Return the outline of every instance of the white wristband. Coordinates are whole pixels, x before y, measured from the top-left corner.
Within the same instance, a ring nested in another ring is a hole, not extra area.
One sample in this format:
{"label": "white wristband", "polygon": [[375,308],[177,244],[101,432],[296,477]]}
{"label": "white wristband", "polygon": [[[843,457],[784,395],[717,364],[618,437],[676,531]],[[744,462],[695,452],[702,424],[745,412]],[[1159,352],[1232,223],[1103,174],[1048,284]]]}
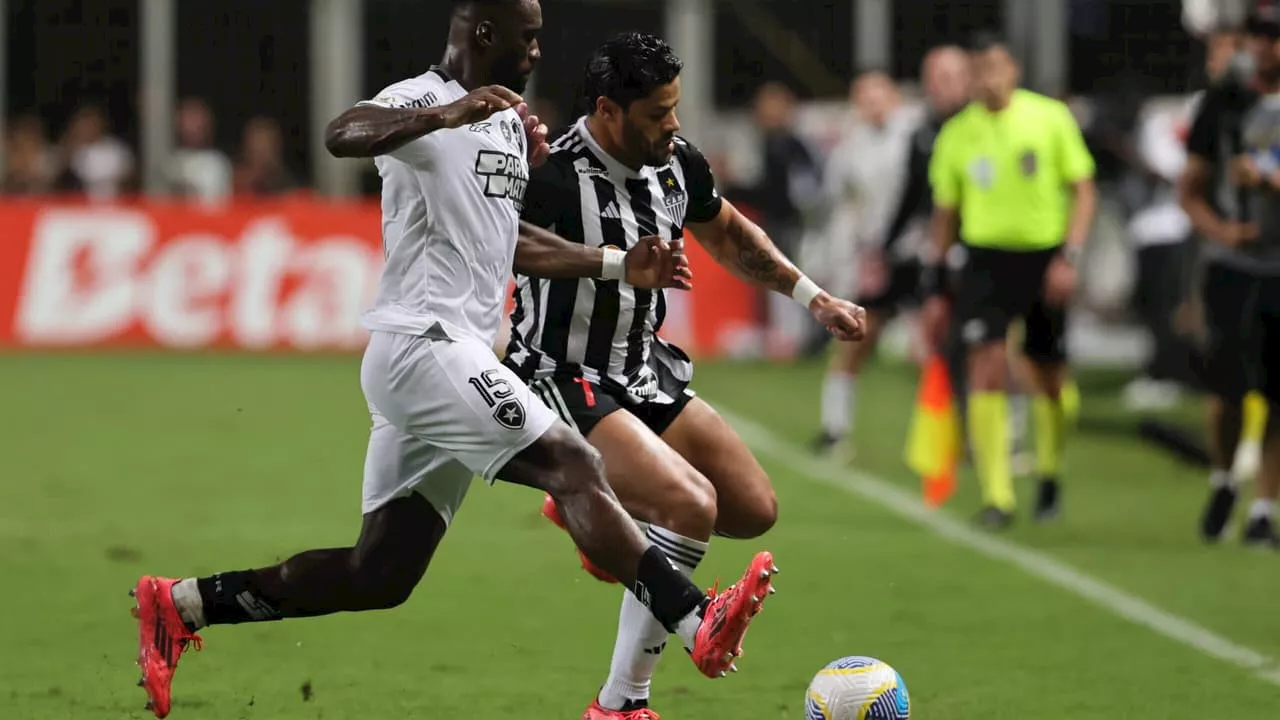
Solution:
{"label": "white wristband", "polygon": [[808,309],[812,303],[823,291],[816,283],[806,276],[801,275],[793,290],[792,298],[803,307]]}
{"label": "white wristband", "polygon": [[605,280],[624,280],[626,269],[625,263],[626,257],[626,253],[619,249],[607,247],[603,249],[603,261],[601,274],[601,278]]}

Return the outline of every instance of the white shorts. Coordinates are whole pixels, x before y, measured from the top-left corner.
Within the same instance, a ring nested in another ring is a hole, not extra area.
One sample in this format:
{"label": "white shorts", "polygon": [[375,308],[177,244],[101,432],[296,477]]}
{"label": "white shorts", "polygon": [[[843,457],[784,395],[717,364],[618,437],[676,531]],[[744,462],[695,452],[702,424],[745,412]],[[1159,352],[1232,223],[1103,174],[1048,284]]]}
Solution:
{"label": "white shorts", "polygon": [[474,476],[478,475],[491,483],[508,462],[544,434],[558,419],[514,373],[500,363],[490,347],[476,340],[448,340],[373,331],[362,361],[361,383],[373,421],[366,458],[363,485],[363,513],[375,510],[391,500],[417,491],[430,501],[448,525],[459,507]]}

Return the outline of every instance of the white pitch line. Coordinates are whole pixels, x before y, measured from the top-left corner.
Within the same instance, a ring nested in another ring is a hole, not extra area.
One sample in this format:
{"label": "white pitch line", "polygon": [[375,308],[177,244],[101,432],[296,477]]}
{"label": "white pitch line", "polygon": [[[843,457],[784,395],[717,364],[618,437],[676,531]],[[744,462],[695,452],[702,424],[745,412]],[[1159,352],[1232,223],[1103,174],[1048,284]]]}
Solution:
{"label": "white pitch line", "polygon": [[950,543],[967,548],[983,556],[1005,562],[1034,577],[1084,599],[1109,612],[1208,656],[1246,670],[1267,683],[1280,686],[1280,663],[1262,653],[1229,640],[1187,619],[1166,611],[1046,554],[976,529],[942,512],[928,508],[911,493],[879,477],[815,458],[761,425],[720,407],[720,412],[739,432],[749,446],[782,462],[813,480],[868,500],[932,531]]}

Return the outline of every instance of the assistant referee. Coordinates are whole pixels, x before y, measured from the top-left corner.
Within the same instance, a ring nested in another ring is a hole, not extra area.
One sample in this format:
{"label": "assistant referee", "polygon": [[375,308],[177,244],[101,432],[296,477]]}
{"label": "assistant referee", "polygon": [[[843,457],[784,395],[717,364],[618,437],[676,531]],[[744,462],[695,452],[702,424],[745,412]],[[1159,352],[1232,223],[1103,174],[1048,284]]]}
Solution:
{"label": "assistant referee", "polygon": [[958,323],[967,351],[967,430],[985,504],[977,520],[990,530],[1006,527],[1015,511],[1008,398],[1009,377],[1005,337],[1012,320],[1024,320],[1024,352],[1033,367],[1036,471],[1040,478],[1035,518],[1048,520],[1058,512],[1060,462],[1066,423],[1060,397],[1066,370],[1065,334],[1066,304],[1076,287],[1076,263],[1086,242],[1095,207],[1094,164],[1075,119],[1062,102],[1019,88],[1020,68],[1008,46],[995,36],[976,37],[969,49],[974,101],[942,127],[929,168],[934,200],[931,251],[922,283],[927,296],[922,319],[935,341],[945,331],[947,306],[939,283],[947,250],[957,235],[966,247],[967,260],[955,302]]}

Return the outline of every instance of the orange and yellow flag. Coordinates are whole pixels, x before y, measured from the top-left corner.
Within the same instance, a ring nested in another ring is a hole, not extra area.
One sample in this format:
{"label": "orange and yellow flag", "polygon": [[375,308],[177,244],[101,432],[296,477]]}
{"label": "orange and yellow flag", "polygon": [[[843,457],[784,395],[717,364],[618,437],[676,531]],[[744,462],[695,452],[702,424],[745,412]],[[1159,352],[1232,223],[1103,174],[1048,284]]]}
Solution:
{"label": "orange and yellow flag", "polygon": [[945,503],[955,491],[957,470],[961,455],[961,429],[946,363],[940,355],[933,355],[925,362],[906,444],[906,462],[909,468],[921,477],[924,501],[931,507],[938,507]]}

